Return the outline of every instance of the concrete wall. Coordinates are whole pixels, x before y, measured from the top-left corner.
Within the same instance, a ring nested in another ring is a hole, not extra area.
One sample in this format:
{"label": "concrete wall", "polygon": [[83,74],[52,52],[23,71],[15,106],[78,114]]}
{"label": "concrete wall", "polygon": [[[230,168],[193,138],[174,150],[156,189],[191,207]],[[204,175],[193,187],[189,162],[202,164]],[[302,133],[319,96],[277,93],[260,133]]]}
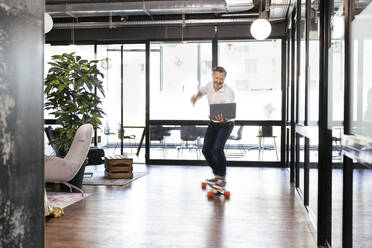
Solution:
{"label": "concrete wall", "polygon": [[44,8],[44,0],[0,0],[0,248],[44,247],[43,172],[43,118],[42,114],[43,102],[43,50],[44,36],[43,32]]}

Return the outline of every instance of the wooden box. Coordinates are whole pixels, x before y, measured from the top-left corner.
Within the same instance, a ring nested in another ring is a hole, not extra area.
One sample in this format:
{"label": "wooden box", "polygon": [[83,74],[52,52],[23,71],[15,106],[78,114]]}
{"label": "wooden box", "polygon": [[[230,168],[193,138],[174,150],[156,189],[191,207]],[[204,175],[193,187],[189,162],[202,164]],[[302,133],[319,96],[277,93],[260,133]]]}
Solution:
{"label": "wooden box", "polygon": [[111,179],[128,179],[133,178],[133,159],[118,155],[117,156],[113,156],[105,157],[105,171],[106,177],[110,178]]}

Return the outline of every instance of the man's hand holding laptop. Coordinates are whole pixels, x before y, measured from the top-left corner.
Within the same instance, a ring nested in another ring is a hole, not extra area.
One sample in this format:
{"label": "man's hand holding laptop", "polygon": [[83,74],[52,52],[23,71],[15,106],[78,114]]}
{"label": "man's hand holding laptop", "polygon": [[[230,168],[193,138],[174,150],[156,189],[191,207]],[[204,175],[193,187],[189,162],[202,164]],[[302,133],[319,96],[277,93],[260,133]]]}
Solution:
{"label": "man's hand holding laptop", "polygon": [[214,120],[218,122],[226,122],[229,120],[222,115],[223,114],[219,114],[215,116]]}

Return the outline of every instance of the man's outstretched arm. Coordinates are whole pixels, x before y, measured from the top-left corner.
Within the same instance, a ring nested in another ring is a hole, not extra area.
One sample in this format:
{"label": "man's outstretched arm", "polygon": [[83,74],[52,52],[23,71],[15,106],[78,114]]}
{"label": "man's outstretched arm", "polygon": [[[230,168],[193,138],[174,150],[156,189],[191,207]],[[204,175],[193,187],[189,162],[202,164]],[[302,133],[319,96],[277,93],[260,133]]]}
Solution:
{"label": "man's outstretched arm", "polygon": [[198,90],[197,94],[193,95],[191,98],[191,102],[194,106],[196,102],[201,96],[202,98],[203,94],[199,91]]}

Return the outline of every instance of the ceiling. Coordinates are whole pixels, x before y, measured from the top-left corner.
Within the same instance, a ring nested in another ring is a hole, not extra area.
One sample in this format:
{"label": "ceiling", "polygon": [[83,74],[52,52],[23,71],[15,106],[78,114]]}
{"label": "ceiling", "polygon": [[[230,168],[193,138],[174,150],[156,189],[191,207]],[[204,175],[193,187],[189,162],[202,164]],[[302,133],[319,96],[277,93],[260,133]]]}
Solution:
{"label": "ceiling", "polygon": [[285,22],[288,9],[292,0],[136,0],[46,0],[46,12],[50,14],[54,21],[53,29],[86,28],[111,28],[127,26],[168,25],[181,25],[186,26],[193,25],[216,24],[222,25],[229,24],[249,23],[261,16],[265,18],[269,18],[270,22]]}

